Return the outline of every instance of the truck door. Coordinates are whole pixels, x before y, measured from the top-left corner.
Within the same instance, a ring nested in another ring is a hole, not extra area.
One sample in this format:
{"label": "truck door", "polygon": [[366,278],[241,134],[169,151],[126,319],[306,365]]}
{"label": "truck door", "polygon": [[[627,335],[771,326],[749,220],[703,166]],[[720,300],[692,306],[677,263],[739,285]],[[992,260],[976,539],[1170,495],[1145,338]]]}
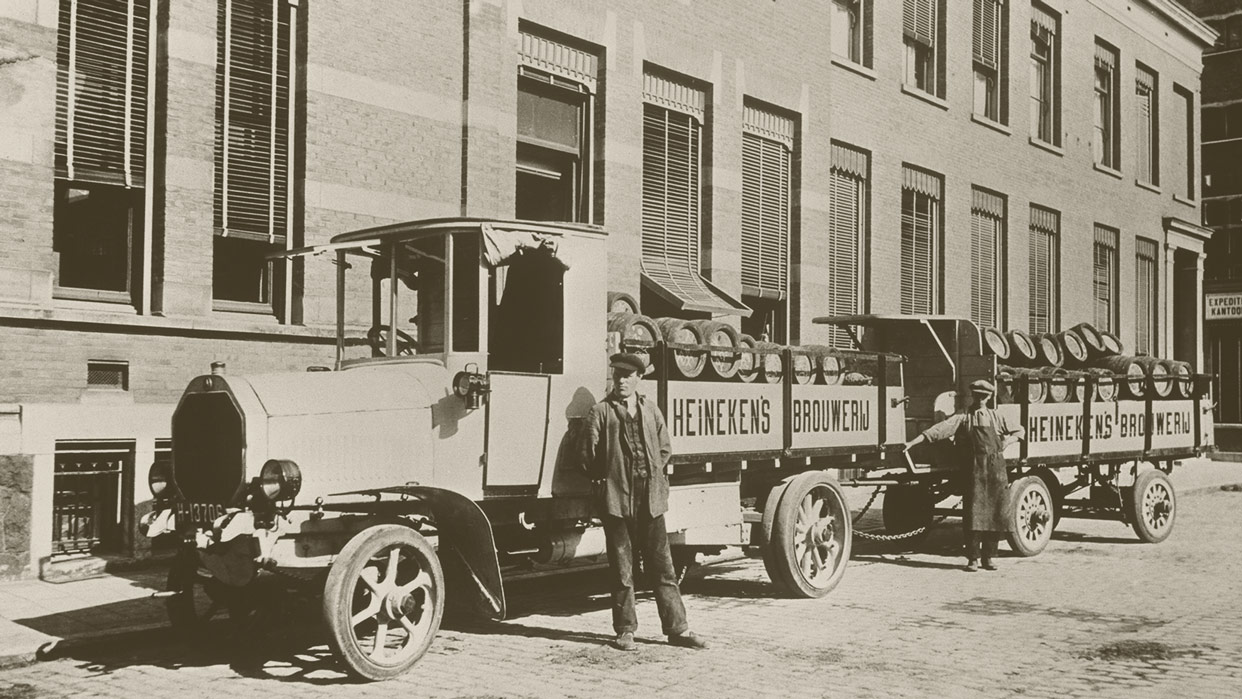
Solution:
{"label": "truck door", "polygon": [[547,438],[551,377],[547,375],[500,372],[491,372],[491,393],[487,409],[486,449],[487,457],[484,474],[484,488],[537,488],[541,479]]}

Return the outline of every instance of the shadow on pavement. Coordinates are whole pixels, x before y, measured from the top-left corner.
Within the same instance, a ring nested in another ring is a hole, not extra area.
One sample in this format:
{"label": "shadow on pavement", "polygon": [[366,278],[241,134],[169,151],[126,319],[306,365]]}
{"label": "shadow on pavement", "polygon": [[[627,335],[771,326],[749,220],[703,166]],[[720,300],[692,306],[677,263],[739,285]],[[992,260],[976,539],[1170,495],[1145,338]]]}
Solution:
{"label": "shadow on pavement", "polygon": [[1052,538],[1053,541],[1062,541],[1078,543],[1111,544],[1136,544],[1143,543],[1136,537],[1109,537],[1085,534],[1080,532],[1066,531],[1054,531]]}

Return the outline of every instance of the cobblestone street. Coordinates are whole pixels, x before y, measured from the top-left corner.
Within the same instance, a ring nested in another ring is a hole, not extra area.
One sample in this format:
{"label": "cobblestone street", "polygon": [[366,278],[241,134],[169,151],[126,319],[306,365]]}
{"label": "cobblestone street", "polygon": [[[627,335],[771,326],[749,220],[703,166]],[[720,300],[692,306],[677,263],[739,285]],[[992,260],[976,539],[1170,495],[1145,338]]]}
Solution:
{"label": "cobblestone street", "polygon": [[663,645],[653,603],[646,597],[640,605],[640,652],[622,654],[605,645],[612,634],[600,575],[588,572],[516,583],[510,587],[511,620],[501,623],[456,623],[441,631],[428,654],[412,673],[387,684],[353,684],[338,672],[312,623],[303,623],[241,644],[217,634],[195,646],[160,637],[72,650],[64,657],[0,673],[0,697],[85,696],[257,696],[610,697],[663,696],[1022,697],[1237,697],[1242,684],[1242,561],[1235,538],[1242,529],[1242,493],[1216,491],[1181,499],[1175,534],[1161,545],[1143,545],[1119,522],[1066,520],[1046,552],[1032,559],[1002,558],[999,572],[961,572],[955,520],[948,521],[914,553],[900,553],[857,542],[854,559],[841,585],[824,600],[777,599],[758,560],[739,559],[702,569],[684,585],[691,625],[713,642],[710,651],[692,652]]}

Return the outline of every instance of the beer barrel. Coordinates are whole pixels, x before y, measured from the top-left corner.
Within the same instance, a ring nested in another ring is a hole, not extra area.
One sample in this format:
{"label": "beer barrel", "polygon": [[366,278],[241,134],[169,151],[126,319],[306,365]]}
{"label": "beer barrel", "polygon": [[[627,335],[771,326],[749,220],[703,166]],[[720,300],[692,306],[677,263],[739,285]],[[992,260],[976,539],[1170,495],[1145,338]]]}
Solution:
{"label": "beer barrel", "polygon": [[1136,399],[1143,399],[1146,394],[1146,371],[1136,357],[1125,355],[1102,357],[1091,361],[1090,366],[1107,370],[1119,380],[1123,395],[1127,398]]}
{"label": "beer barrel", "polygon": [[1182,361],[1168,361],[1170,374],[1174,377],[1173,390],[1174,397],[1179,398],[1191,398],[1194,394],[1194,390],[1193,369],[1189,363]]}
{"label": "beer barrel", "polygon": [[1086,374],[1094,379],[1095,385],[1095,399],[1106,402],[1115,400],[1118,388],[1116,379],[1110,370],[1093,367],[1085,369]]}
{"label": "beer barrel", "polygon": [[1124,346],[1120,340],[1115,334],[1106,331],[1102,331],[1101,336],[1104,343],[1105,349],[1103,356],[1110,356],[1119,355],[1124,353]]}
{"label": "beer barrel", "polygon": [[737,366],[737,377],[747,383],[754,382],[760,373],[760,363],[758,357],[751,351],[756,345],[754,338],[747,334],[739,334],[737,346],[739,350],[739,356]]}
{"label": "beer barrel", "polygon": [[688,322],[691,326],[696,326],[707,345],[724,348],[720,351],[712,351],[709,356],[707,365],[718,378],[725,379],[730,379],[736,376],[739,357],[737,350],[739,334],[737,330],[728,324],[709,320],[696,320]]}
{"label": "beer barrel", "polygon": [[1032,338],[1026,333],[1020,330],[1010,330],[1006,336],[1011,349],[1008,364],[1012,366],[1019,366],[1033,364],[1036,358],[1036,347]]}
{"label": "beer barrel", "polygon": [[634,340],[653,343],[662,337],[660,329],[652,319],[640,314],[615,312],[610,312],[607,316],[607,328],[609,332],[618,332],[621,336],[623,341],[628,340]]}
{"label": "beer barrel", "polygon": [[[666,342],[680,344],[703,344],[703,338],[698,328],[681,319],[671,318],[657,318],[656,324]],[[707,362],[706,352],[699,350],[675,349],[674,354],[674,361],[671,369],[683,378],[695,378],[701,375]]]}
{"label": "beer barrel", "polygon": [[[760,367],[759,380],[765,383],[780,383],[784,375],[784,365],[782,353],[778,351],[756,355]],[[773,350],[782,350],[781,344],[760,341],[756,343],[756,349]]]}
{"label": "beer barrel", "polygon": [[1146,356],[1141,356],[1134,359],[1143,367],[1146,375],[1151,379],[1151,386],[1156,398],[1167,398],[1173,393],[1173,382],[1168,361]]}
{"label": "beer barrel", "polygon": [[1007,366],[998,367],[998,373],[1005,373],[1013,376],[1013,382],[1012,397],[1016,402],[1020,402],[1024,399],[1020,388],[1024,381],[1026,385],[1026,402],[1036,404],[1045,402],[1048,393],[1045,384],[1044,378],[1037,369]]}
{"label": "beer barrel", "polygon": [[608,292],[607,297],[608,311],[611,312],[639,314],[639,304],[632,295],[622,292]]}
{"label": "beer barrel", "polygon": [[1074,394],[1069,372],[1064,369],[1055,367],[1042,367],[1036,370],[1043,379],[1046,390],[1046,401],[1050,403],[1062,403],[1069,402]]}
{"label": "beer barrel", "polygon": [[815,344],[811,345],[804,345],[803,349],[810,351],[812,360],[814,364],[814,372],[817,376],[815,382],[831,385],[840,383],[842,376],[842,363],[840,354],[837,350],[829,346]]}
{"label": "beer barrel", "polygon": [[985,327],[982,331],[985,352],[989,352],[997,357],[998,361],[1005,360],[1009,358],[1011,351],[1010,345],[1003,332],[995,327]]}
{"label": "beer barrel", "polygon": [[818,371],[816,357],[812,351],[803,348],[793,347],[791,354],[791,370],[794,384],[803,385],[814,383]]}
{"label": "beer barrel", "polygon": [[1071,330],[1055,334],[1057,339],[1061,346],[1063,355],[1063,365],[1067,367],[1076,367],[1084,365],[1089,357],[1087,348],[1079,334]]}
{"label": "beer barrel", "polygon": [[1106,346],[1101,333],[1094,326],[1089,323],[1081,323],[1072,327],[1069,331],[1078,335],[1082,342],[1089,356],[1094,357],[1103,356],[1106,351]]}
{"label": "beer barrel", "polygon": [[1055,335],[1047,333],[1040,333],[1033,337],[1036,347],[1036,362],[1042,366],[1053,367],[1061,367],[1064,362],[1064,357],[1059,343]]}

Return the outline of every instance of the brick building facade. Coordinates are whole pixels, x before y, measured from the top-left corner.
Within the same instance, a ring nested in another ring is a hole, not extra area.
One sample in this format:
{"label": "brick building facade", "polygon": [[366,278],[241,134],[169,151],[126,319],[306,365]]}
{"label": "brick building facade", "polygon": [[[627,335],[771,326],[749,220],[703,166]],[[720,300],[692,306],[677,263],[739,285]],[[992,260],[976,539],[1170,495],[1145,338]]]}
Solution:
{"label": "brick building facade", "polygon": [[[783,342],[835,342],[812,318],[832,313],[948,313],[1006,327],[1052,329],[1105,320],[1127,345],[1199,363],[1202,239],[1196,194],[1180,183],[1196,182],[1200,54],[1213,38],[1207,27],[1169,0],[946,0],[698,3],[637,0],[480,0],[424,4],[404,14],[388,3],[293,0],[18,0],[0,13],[0,181],[9,194],[0,206],[0,453],[23,454],[30,474],[26,537],[29,562],[0,569],[0,576],[32,575],[67,552],[143,554],[128,503],[146,499],[141,475],[166,446],[168,418],[185,381],[220,360],[233,372],[280,371],[330,363],[334,270],[322,260],[264,262],[272,251],[324,242],[338,232],[394,221],[442,216],[552,217],[600,223],[609,230],[609,289],[634,295],[650,315],[719,316]],[[67,486],[75,472],[106,485],[92,490]],[[80,517],[103,499],[124,506]]]}

